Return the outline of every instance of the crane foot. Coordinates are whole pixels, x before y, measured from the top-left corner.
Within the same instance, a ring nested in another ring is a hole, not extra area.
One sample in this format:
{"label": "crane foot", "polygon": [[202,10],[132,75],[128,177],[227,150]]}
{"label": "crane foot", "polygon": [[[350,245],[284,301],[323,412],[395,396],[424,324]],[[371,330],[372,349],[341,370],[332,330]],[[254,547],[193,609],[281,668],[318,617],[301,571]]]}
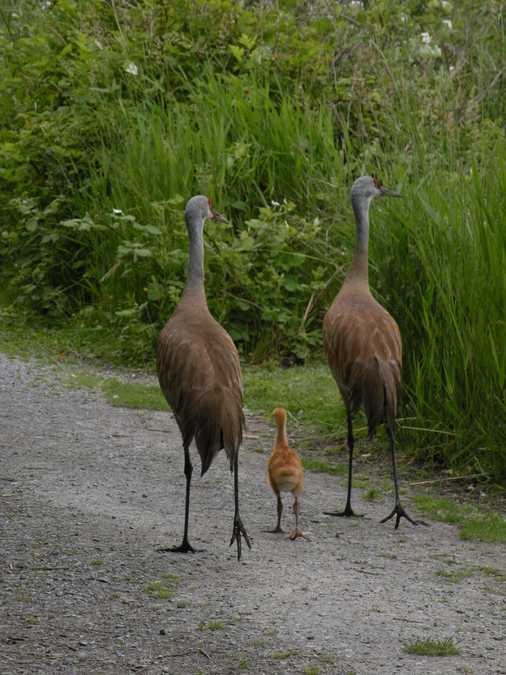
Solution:
{"label": "crane foot", "polygon": [[249,548],[251,549],[251,545],[250,540],[242,522],[238,512],[236,512],[234,519],[233,534],[230,543],[230,547],[236,540],[237,544],[238,561],[241,557],[241,535],[243,536]]}
{"label": "crane foot", "polygon": [[324,512],[325,515],[328,515],[336,517],[353,517],[360,518],[364,517],[364,514],[357,514],[354,512],[349,504],[347,504],[344,510],[339,512]]}
{"label": "crane foot", "polygon": [[305,535],[303,533],[300,529],[301,528],[296,528],[293,533],[292,533],[288,536],[284,538],[287,539],[294,540],[297,538],[302,538],[308,541],[311,541],[311,539]]}
{"label": "crane foot", "polygon": [[415,526],[419,524],[418,522],[413,520],[406,512],[402,506],[399,501],[395,506],[392,512],[385,518],[379,522],[384,523],[391,519],[396,515],[395,529],[397,529],[399,525],[401,517],[406,518],[409,522]]}
{"label": "crane foot", "polygon": [[269,530],[261,530],[262,532],[271,533],[283,533],[284,535],[285,531],[279,526],[278,525],[275,529]]}
{"label": "crane foot", "polygon": [[200,550],[194,549],[191,545],[188,540],[183,539],[182,545],[175,547],[163,547],[156,549],[158,553],[159,552],[185,553],[192,553],[203,552]]}

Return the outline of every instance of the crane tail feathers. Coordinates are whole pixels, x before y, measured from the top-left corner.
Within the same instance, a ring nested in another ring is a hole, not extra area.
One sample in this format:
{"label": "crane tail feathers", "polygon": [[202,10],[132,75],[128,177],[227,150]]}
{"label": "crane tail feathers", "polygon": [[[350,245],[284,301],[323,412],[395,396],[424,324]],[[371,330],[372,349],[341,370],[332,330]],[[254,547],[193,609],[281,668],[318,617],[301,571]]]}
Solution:
{"label": "crane tail feathers", "polygon": [[401,391],[401,385],[400,374],[397,369],[391,366],[391,364],[376,356],[375,355],[371,376],[368,381],[368,386],[363,392],[363,403],[368,422],[368,434],[370,438],[374,435],[379,424],[385,422],[390,429],[394,429],[397,406]]}
{"label": "crane tail feathers", "polygon": [[221,449],[225,449],[232,471],[237,450],[242,441],[242,433],[245,426],[245,419],[241,404],[230,390],[219,383],[214,383],[198,394],[198,415],[193,414],[193,419],[197,421],[194,427],[194,436],[198,452],[201,458],[202,470],[202,475],[207,472],[215,456]]}

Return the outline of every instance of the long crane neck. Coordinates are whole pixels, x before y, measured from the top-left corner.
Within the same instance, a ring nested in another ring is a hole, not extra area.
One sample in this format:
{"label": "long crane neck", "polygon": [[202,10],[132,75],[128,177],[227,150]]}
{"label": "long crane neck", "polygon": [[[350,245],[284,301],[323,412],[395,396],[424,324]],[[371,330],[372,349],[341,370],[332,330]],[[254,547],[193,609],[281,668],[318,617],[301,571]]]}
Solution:
{"label": "long crane neck", "polygon": [[203,231],[204,219],[193,219],[187,223],[188,236],[189,240],[189,256],[187,277],[183,293],[184,296],[190,293],[193,295],[202,296],[205,302],[204,277],[204,250]]}
{"label": "long crane neck", "polygon": [[368,287],[368,252],[369,230],[369,219],[368,215],[370,200],[362,200],[352,203],[356,221],[356,244],[354,254],[347,278],[361,279]]}

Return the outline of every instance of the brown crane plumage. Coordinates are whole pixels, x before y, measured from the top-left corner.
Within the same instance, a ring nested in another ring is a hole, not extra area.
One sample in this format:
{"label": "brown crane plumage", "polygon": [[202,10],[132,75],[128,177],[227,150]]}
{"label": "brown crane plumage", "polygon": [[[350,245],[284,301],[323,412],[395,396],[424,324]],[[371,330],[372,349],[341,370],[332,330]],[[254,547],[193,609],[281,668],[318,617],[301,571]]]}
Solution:
{"label": "brown crane plumage", "polygon": [[239,560],[241,555],[241,534],[251,549],[251,545],[239,514],[238,491],[238,452],[245,423],[242,393],[242,378],[238,354],[232,339],[209,312],[204,289],[204,259],[203,226],[206,218],[215,218],[225,223],[229,222],[216,212],[207,197],[200,195],[192,198],[185,207],[185,216],[189,239],[189,259],[187,280],[179,303],[159,337],[157,352],[157,373],[162,392],[172,410],[182,435],[185,459],[186,493],[184,537],[180,547],[159,550],[178,552],[194,551],[188,540],[188,528],[190,489],[192,470],[189,448],[194,439],[201,459],[202,475],[207,471],[217,453],[224,448],[234,474],[235,502],[234,528],[230,546],[236,540]]}
{"label": "brown crane plumage", "polygon": [[385,522],[396,515],[396,529],[402,516],[412,523],[416,524],[406,513],[400,502],[398,487],[395,453],[395,415],[401,395],[402,365],[402,346],[400,333],[397,324],[387,311],[371,296],[368,280],[368,248],[369,226],[368,214],[370,202],[378,196],[402,196],[381,186],[375,177],[364,176],[355,181],[351,191],[351,199],[356,219],[357,237],[355,252],[350,268],[342,287],[325,316],[323,324],[323,343],[328,364],[339,389],[347,414],[349,457],[348,490],[347,501],[344,511],[328,514],[338,516],[356,516],[351,508],[351,485],[354,439],[351,415],[357,413],[362,404],[367,418],[369,436],[373,437],[379,424],[385,422],[391,447],[395,489],[395,507],[391,514],[380,522]]}
{"label": "brown crane plumage", "polygon": [[277,498],[277,509],[278,519],[276,528],[272,530],[264,530],[265,532],[278,533],[285,533],[281,528],[281,520],[283,508],[281,492],[290,492],[295,498],[293,509],[296,519],[296,528],[287,538],[294,540],[299,537],[310,541],[308,537],[302,533],[299,526],[300,498],[303,488],[303,469],[299,455],[288,445],[286,434],[286,410],[282,408],[277,408],[272,412],[276,425],[276,435],[274,448],[267,465],[268,476],[271,487]]}

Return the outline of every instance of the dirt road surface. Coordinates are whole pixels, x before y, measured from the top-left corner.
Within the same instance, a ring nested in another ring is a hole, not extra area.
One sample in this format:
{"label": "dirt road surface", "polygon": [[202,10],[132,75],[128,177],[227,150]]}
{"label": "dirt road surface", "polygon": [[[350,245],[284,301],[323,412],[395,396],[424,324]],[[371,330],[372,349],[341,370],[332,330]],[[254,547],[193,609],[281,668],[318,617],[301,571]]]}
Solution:
{"label": "dirt road surface", "polygon": [[[488,567],[506,572],[505,546],[461,541],[456,526],[431,521],[430,527],[378,523],[391,510],[391,495],[380,504],[364,503],[359,489],[353,489],[353,506],[367,515],[362,519],[331,519],[322,511],[344,506],[345,490],[342,479],[330,475],[306,473],[300,524],[312,541],[290,541],[261,530],[275,526],[277,508],[265,474],[268,455],[251,451],[248,444],[272,446],[273,430],[250,419],[249,435],[240,453],[241,514],[254,546],[238,563],[235,547],[229,548],[233,515],[233,484],[224,453],[219,454],[207,475],[201,478],[197,453],[191,499],[190,541],[204,552],[188,556],[157,552],[157,547],[181,543],[185,485],[180,435],[170,412],[134,411],[110,406],[99,394],[44,384],[44,366],[0,356],[0,673],[142,673],[151,674],[275,673],[422,675],[433,673],[506,673],[506,585],[500,577],[486,573]],[[451,639],[461,651],[457,656],[431,657],[406,654],[405,644],[423,638]],[[288,532],[295,524],[288,495],[282,525]],[[459,571],[461,581],[452,584],[442,573]],[[407,494],[403,499],[412,516],[419,517]]]}

